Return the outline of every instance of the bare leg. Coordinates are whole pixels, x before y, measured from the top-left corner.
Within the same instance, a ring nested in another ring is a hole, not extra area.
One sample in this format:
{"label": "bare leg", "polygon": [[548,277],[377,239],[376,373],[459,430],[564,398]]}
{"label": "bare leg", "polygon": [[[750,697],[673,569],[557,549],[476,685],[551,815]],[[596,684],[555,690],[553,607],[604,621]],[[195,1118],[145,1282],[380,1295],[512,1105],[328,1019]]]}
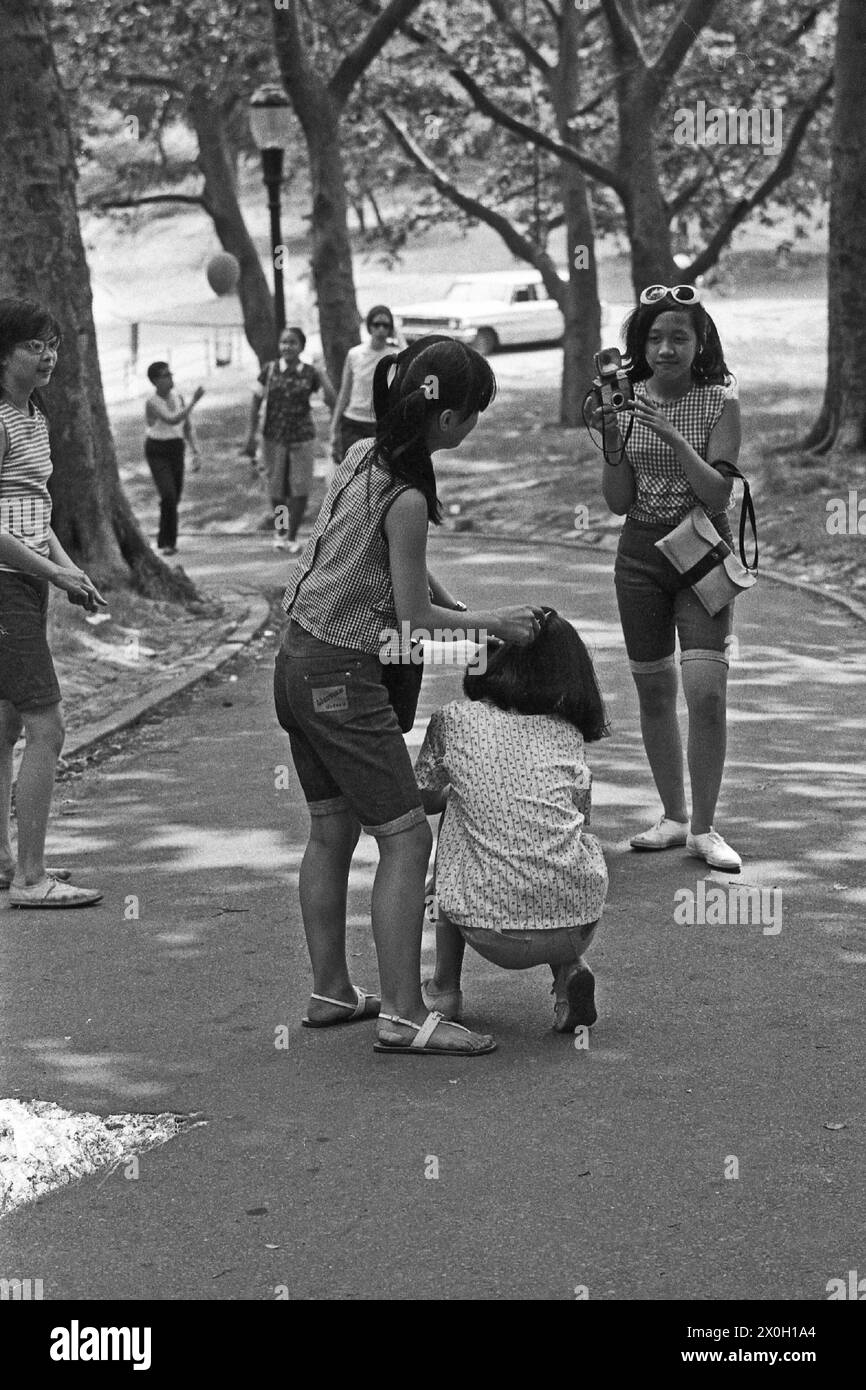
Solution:
{"label": "bare leg", "polygon": [[647,673],[633,673],[640,704],[641,731],[646,752],[666,817],[681,822],[688,820],[684,790],[683,753],[677,711],[677,675],[674,667],[659,672]]}
{"label": "bare leg", "polygon": [[683,686],[689,713],[688,758],[692,795],[691,831],[695,836],[708,832],[712,825],[723,773],[726,751],[726,701],[727,667],[722,661],[687,657],[682,664]]}
{"label": "bare leg", "polygon": [[[352,856],[360,833],[360,825],[352,813],[347,810],[332,815],[312,817],[309,840],[299,872],[299,893],[304,929],[313,970],[314,992],[347,1003],[356,1003],[349,975],[345,951],[348,878]],[[310,999],[307,1016],[317,1022],[345,1016],[344,1012],[331,1005]]]}
{"label": "bare leg", "polygon": [[465,943],[461,932],[439,908],[436,929],[436,962],[432,979],[433,993],[442,994],[460,991],[462,966],[465,952]]}
{"label": "bare leg", "polygon": [[60,702],[45,708],[22,712],[26,735],[26,744],[17,782],[16,801],[18,828],[18,867],[14,881],[16,886],[40,883],[45,876],[44,849],[57,761],[62,748],[65,732],[62,715],[62,706]]}
{"label": "bare leg", "polygon": [[[373,887],[372,908],[373,929],[379,965],[383,1014],[397,1015],[419,1025],[427,1018],[427,1011],[420,992],[420,954],[424,907],[424,889],[432,841],[431,829],[426,822],[379,840],[380,861]],[[447,1045],[461,1051],[472,1051],[487,1040],[481,1036],[456,1029],[453,1025],[441,1023],[435,1034],[436,1045]],[[377,1034],[385,1042],[411,1042],[411,1031],[380,1017]]]}
{"label": "bare leg", "polygon": [[13,750],[23,728],[23,722],[17,709],[9,701],[0,701],[0,867],[10,879],[16,868],[16,855],[12,848],[10,835],[12,779],[13,775]]}

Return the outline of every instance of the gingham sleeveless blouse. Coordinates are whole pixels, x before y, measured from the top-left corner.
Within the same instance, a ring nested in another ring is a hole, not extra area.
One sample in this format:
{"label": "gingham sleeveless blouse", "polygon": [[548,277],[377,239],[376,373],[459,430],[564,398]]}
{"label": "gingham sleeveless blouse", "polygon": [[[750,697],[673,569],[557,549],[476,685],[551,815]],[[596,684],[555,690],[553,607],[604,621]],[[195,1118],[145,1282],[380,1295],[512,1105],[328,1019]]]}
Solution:
{"label": "gingham sleeveless blouse", "polygon": [[[709,516],[716,515],[695,494],[676,458],[673,447],[659,438],[646,426],[634,419],[626,447],[626,455],[634,473],[636,485],[636,499],[627,514],[629,519],[643,522],[676,525],[696,506],[702,506]],[[721,415],[730,392],[724,385],[694,385],[686,395],[673,402],[656,400],[647,390],[645,382],[635,384],[635,396],[646,398],[661,409],[701,458],[706,459],[710,435]],[[633,418],[629,412],[618,412],[618,422],[623,438]]]}
{"label": "gingham sleeveless blouse", "polygon": [[394,480],[386,468],[364,463],[372,443],[364,439],[351,447],[334,475],[310,537],[286,588],[282,605],[291,618],[320,641],[379,655],[387,631],[398,630],[384,522],[392,503],[412,485]]}

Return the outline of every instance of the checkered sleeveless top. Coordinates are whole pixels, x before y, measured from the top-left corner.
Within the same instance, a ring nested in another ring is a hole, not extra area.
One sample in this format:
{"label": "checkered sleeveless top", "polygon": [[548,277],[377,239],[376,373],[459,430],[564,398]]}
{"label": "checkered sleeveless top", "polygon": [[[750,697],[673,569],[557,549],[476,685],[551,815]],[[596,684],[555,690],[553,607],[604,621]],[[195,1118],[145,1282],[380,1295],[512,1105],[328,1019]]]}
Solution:
{"label": "checkered sleeveless top", "polygon": [[[636,499],[626,516],[630,519],[643,522],[676,525],[696,506],[704,506],[693,490],[676,458],[673,447],[656,436],[648,427],[634,420],[625,452],[635,475]],[[659,407],[700,456],[706,458],[710,435],[721,415],[731,390],[723,385],[694,385],[686,395],[675,401],[660,401],[651,396],[644,382],[638,382],[634,388],[636,397],[648,398]],[[618,422],[623,438],[632,418],[629,412],[618,412]],[[707,507],[707,516],[715,515]]]}
{"label": "checkered sleeveless top", "polygon": [[365,463],[371,448],[369,439],[353,445],[336,471],[305,548],[285,590],[282,608],[303,628],[321,641],[378,655],[383,647],[383,629],[398,630],[384,522],[392,503],[412,485],[394,480],[386,468]]}

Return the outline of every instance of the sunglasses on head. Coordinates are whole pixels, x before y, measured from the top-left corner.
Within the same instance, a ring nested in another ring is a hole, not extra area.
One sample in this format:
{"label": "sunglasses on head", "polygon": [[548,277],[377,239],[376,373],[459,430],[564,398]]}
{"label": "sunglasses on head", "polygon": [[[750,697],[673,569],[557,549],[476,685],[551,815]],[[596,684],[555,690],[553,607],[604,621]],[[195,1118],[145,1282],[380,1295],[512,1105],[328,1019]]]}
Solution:
{"label": "sunglasses on head", "polygon": [[659,284],[655,284],[644,289],[640,295],[640,305],[651,305],[657,303],[665,298],[669,298],[680,304],[692,304],[700,302],[700,293],[695,286],[682,284],[671,287]]}

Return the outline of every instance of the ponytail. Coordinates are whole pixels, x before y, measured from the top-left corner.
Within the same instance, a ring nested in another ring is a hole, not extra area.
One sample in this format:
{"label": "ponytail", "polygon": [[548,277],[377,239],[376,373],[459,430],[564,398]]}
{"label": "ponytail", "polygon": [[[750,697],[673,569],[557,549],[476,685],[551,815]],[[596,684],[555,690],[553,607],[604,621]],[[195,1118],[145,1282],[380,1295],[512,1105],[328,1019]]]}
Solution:
{"label": "ponytail", "polygon": [[458,410],[464,417],[485,409],[495,395],[496,382],[487,360],[473,350],[443,335],[429,335],[401,352],[386,354],[376,365],[373,381],[373,402],[377,423],[375,444],[370,454],[370,462],[378,462],[389,470],[393,478],[410,483],[421,491],[426,499],[429,519],[438,525],[441,520],[441,505],[438,498],[432,459],[427,444],[427,432],[432,417],[446,409]]}

